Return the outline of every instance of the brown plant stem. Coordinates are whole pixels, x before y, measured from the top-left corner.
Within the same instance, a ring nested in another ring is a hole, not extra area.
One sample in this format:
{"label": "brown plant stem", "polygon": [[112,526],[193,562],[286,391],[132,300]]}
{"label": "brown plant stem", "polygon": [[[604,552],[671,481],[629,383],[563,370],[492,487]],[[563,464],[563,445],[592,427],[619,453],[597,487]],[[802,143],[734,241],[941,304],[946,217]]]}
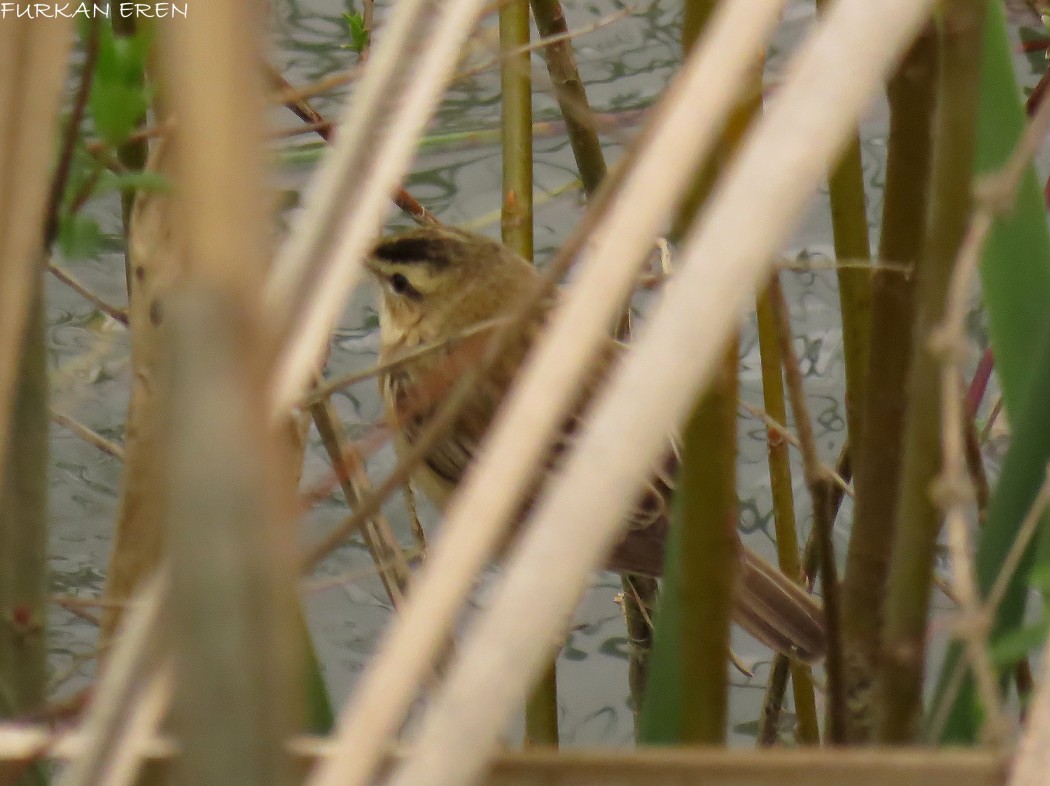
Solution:
{"label": "brown plant stem", "polygon": [[[371,491],[371,486],[365,473],[363,461],[346,438],[342,426],[328,399],[311,403],[309,410],[349,506],[352,510],[358,505],[363,496]],[[374,562],[379,568],[379,573],[387,594],[395,608],[400,608],[409,585],[410,570],[401,548],[384,516],[379,512],[366,521],[362,534]]]}
{"label": "brown plant stem", "polygon": [[49,193],[43,228],[44,248],[48,249],[57,235],[62,201],[70,172],[77,139],[80,134],[80,126],[86,111],[99,50],[101,18],[95,17],[89,23],[80,77],[72,108],[67,123]]}
{"label": "brown plant stem", "polygon": [[[306,123],[312,124],[312,128],[324,141],[330,141],[335,126],[328,121],[309,104],[305,98],[294,96],[294,87],[271,65],[265,64],[266,77],[274,88],[287,91],[290,95],[286,103],[287,108]],[[430,212],[402,187],[398,186],[392,198],[395,204],[407,215],[421,225],[440,223]]]}
{"label": "brown plant stem", "polygon": [[590,196],[606,174],[607,168],[583,82],[579,74],[560,0],[531,0],[531,5],[538,32],[542,38],[559,37],[544,47],[548,71],[564,118],[569,139],[585,191]]}
{"label": "brown plant stem", "polygon": [[641,733],[640,720],[648,682],[649,660],[653,644],[653,618],[658,600],[658,583],[656,579],[634,574],[623,574],[621,578],[623,589],[623,610],[629,651],[628,678],[636,740]]}
{"label": "brown plant stem", "polygon": [[[883,610],[899,487],[909,366],[912,354],[912,328],[914,321],[914,277],[886,271],[877,266],[873,278],[871,342],[867,371],[869,382],[862,414],[855,475],[856,502],[843,582],[843,639],[849,714],[846,738],[854,744],[868,740],[873,726],[872,688],[880,657]],[[878,257],[917,268],[920,263],[926,220],[937,63],[937,33],[930,25],[911,47],[887,87],[891,113],[882,229]]]}
{"label": "brown plant stem", "polygon": [[902,478],[887,595],[884,652],[876,680],[877,706],[875,737],[881,743],[906,743],[916,738],[921,713],[926,634],[936,544],[942,516],[930,493],[941,464],[941,411],[940,366],[927,342],[932,330],[942,322],[950,277],[972,211],[972,167],[974,151],[983,9],[983,0],[952,0],[943,6],[938,105],[935,123],[930,222],[923,255],[925,260],[917,279],[918,311],[914,334],[916,341],[908,390],[909,407],[906,415]]}

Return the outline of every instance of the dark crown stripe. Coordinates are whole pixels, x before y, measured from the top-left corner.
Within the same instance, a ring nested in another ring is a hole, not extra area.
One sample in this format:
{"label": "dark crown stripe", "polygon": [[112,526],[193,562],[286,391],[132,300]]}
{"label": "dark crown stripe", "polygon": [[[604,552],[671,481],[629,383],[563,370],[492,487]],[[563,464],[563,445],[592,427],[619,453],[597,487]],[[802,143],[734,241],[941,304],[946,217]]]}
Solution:
{"label": "dark crown stripe", "polygon": [[444,243],[431,238],[424,238],[408,236],[393,239],[382,242],[375,247],[373,253],[376,258],[389,262],[407,264],[429,263],[443,266],[448,264],[448,254]]}

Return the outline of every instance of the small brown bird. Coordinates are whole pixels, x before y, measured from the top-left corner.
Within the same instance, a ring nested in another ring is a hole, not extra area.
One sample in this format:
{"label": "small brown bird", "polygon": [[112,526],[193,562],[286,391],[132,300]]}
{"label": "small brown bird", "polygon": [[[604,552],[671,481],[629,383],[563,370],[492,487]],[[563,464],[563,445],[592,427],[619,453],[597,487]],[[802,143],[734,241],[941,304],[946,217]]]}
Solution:
{"label": "small brown bird", "polygon": [[[380,286],[381,363],[406,358],[381,376],[380,382],[388,421],[396,430],[395,444],[400,453],[411,445],[457,380],[482,353],[489,334],[472,329],[506,314],[536,289],[539,275],[532,265],[498,242],[457,229],[427,227],[382,240],[374,248],[366,265]],[[739,543],[741,566],[734,598],[734,617],[745,629],[772,648],[809,662],[823,657],[825,646],[824,615],[820,605],[809,593],[744,545]],[[542,305],[536,324],[508,347],[486,379],[479,383],[451,428],[427,454],[412,480],[434,503],[443,508],[461,480],[542,323],[542,318],[554,301]],[[660,576],[668,528],[669,504],[678,457],[671,439],[666,457],[654,471],[630,517],[629,531],[610,557],[609,569]],[[622,345],[610,339],[607,352],[595,365],[589,383],[579,393],[574,415],[563,426],[564,437],[553,449],[544,471],[555,469],[577,423]],[[417,354],[415,348],[437,344],[433,351]],[[533,495],[543,482],[543,472],[533,482]]]}

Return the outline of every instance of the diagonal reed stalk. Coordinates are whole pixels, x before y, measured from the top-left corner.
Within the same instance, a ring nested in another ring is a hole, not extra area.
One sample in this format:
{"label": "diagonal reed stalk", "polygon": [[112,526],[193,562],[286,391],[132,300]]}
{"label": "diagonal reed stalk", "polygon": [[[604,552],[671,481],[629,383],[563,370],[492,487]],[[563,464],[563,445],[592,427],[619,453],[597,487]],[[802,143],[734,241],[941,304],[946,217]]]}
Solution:
{"label": "diagonal reed stalk", "polygon": [[[594,193],[606,175],[607,167],[584,85],[578,71],[571,40],[563,39],[545,45],[544,50],[548,70],[565,123],[570,143],[585,192],[589,195]],[[568,29],[559,0],[530,0],[536,25],[541,37],[545,39],[569,35]]]}

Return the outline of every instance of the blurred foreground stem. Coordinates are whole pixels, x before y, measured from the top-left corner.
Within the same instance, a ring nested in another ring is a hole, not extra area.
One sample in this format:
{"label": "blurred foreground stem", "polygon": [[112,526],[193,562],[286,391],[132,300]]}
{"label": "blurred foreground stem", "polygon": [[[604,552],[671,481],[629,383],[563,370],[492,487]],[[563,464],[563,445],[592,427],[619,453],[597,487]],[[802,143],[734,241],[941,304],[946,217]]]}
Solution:
{"label": "blurred foreground stem", "polygon": [[[5,474],[0,491],[0,718],[17,718],[40,710],[46,698],[47,671],[46,664],[47,537],[48,441],[49,437],[48,378],[46,367],[44,313],[40,275],[36,273],[22,347],[10,423]],[[47,782],[43,766],[31,766],[17,783],[27,785]]]}

